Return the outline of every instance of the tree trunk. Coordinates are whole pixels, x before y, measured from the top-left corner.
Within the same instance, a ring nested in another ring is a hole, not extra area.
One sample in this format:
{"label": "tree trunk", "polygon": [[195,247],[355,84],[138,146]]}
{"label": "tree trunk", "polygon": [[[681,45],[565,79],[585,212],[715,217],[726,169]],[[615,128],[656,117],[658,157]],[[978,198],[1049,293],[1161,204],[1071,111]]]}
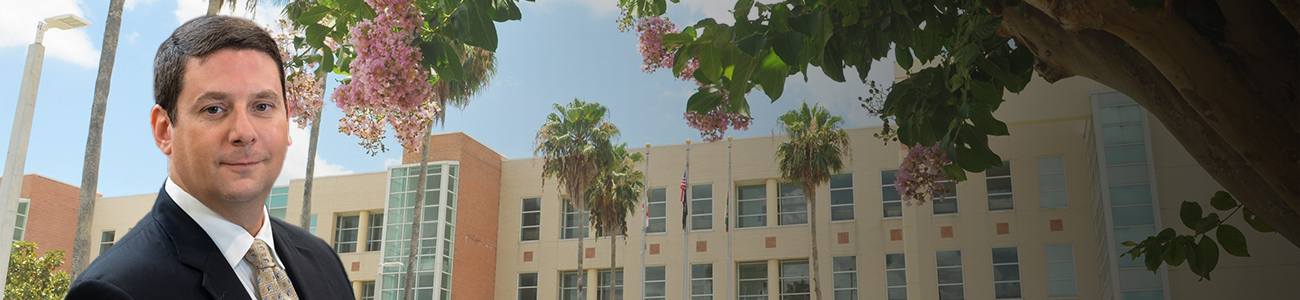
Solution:
{"label": "tree trunk", "polygon": [[[612,233],[615,230],[610,230],[607,232],[611,232],[610,236],[611,244],[611,255],[610,259],[611,265],[610,271],[611,277],[610,279],[612,287],[616,278],[616,247],[616,236]],[[612,288],[610,290],[610,295],[605,299],[619,299],[615,295],[616,291]]]}
{"label": "tree trunk", "polygon": [[432,124],[426,130],[424,134],[421,149],[421,164],[417,182],[415,202],[413,209],[413,219],[411,223],[411,231],[406,268],[403,293],[403,298],[409,300],[414,299],[413,290],[415,283],[415,270],[417,266],[417,255],[419,251],[420,241],[421,213],[422,214],[427,176],[427,172]]}
{"label": "tree trunk", "polygon": [[227,0],[209,0],[209,4],[207,12],[207,15],[212,16],[210,15],[215,15],[219,14],[222,4]]}
{"label": "tree trunk", "polygon": [[[1176,139],[1211,176],[1235,197],[1296,246],[1300,246],[1300,217],[1292,203],[1300,199],[1293,191],[1296,187],[1278,187],[1278,179],[1289,180],[1274,176],[1277,168],[1295,168],[1294,159],[1274,156],[1268,160],[1275,164],[1272,171],[1261,172],[1259,154],[1253,150],[1264,144],[1242,145],[1239,138],[1234,146],[1224,136],[1237,134],[1232,130],[1245,130],[1239,127],[1214,126],[1207,120],[1215,120],[1219,123],[1237,121],[1253,124],[1256,119],[1271,119],[1269,116],[1242,115],[1232,112],[1203,107],[1207,101],[1198,99],[1202,108],[1192,105],[1181,92],[1188,89],[1170,81],[1158,65],[1119,36],[1097,29],[1067,30],[1060,20],[1034,7],[1028,7],[1023,12],[1015,7],[1004,7],[999,12],[1004,18],[1003,27],[1035,53],[1035,70],[1049,82],[1075,76],[1090,78],[1126,94],[1144,107],[1165,125]],[[1282,141],[1300,136],[1285,123],[1251,126],[1252,135],[1280,136]],[[1235,97],[1215,100],[1223,104],[1256,101],[1259,97]],[[1239,84],[1241,80],[1231,82],[1202,82],[1193,86],[1203,90],[1226,84]],[[1297,151],[1293,145],[1273,152]],[[1224,60],[1214,55],[1204,60]],[[1290,78],[1294,74],[1286,73],[1277,77]],[[1239,116],[1234,120],[1223,116]],[[1114,63],[1094,63],[1107,60]],[[1287,110],[1283,107],[1274,110]]]}
{"label": "tree trunk", "polygon": [[[323,105],[317,109],[312,118],[306,169],[302,210],[300,221],[300,227],[305,229],[310,227],[311,200],[313,191],[315,159],[317,152],[318,141],[320,129],[320,120],[323,109]],[[325,77],[318,78],[318,84],[323,96],[325,87]]]}
{"label": "tree trunk", "polygon": [[104,118],[106,106],[111,84],[111,79],[120,29],[124,0],[111,0],[104,34],[101,58],[92,108],[92,113],[83,168],[82,183],[79,197],[77,234],[74,240],[72,263],[70,276],[73,280],[89,265],[89,254],[92,222],[97,191],[98,174],[100,159]]}
{"label": "tree trunk", "polygon": [[584,272],[583,265],[585,254],[584,241],[584,237],[586,233],[586,229],[585,224],[588,222],[585,205],[584,201],[578,200],[577,208],[580,218],[579,222],[578,243],[579,250],[578,263],[578,299],[585,299],[586,272]]}
{"label": "tree trunk", "polygon": [[817,300],[821,299],[820,287],[818,278],[820,273],[819,268],[820,264],[817,237],[817,225],[815,199],[815,193],[816,185],[803,185],[804,196],[807,204],[808,216],[808,220],[811,236],[811,258],[810,265],[812,266],[810,275],[811,289],[813,295],[812,299]]}

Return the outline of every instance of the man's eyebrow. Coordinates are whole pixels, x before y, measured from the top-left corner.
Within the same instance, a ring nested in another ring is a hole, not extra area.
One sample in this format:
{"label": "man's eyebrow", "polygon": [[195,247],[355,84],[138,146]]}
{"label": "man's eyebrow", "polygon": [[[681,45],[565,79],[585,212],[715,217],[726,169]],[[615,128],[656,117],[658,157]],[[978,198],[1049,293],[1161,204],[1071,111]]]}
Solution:
{"label": "man's eyebrow", "polygon": [[280,97],[278,93],[274,91],[270,90],[264,90],[253,94],[253,96],[252,97],[256,99],[277,99]]}
{"label": "man's eyebrow", "polygon": [[227,99],[231,98],[231,95],[227,93],[218,91],[209,91],[201,94],[195,98],[197,103],[208,101],[218,101]]}

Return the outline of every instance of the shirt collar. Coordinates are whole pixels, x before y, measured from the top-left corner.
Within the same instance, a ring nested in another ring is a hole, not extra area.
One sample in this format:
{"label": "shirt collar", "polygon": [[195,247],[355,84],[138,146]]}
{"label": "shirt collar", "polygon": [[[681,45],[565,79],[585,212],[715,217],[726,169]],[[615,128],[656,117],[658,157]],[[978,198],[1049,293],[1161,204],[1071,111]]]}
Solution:
{"label": "shirt collar", "polygon": [[165,190],[172,200],[203,229],[212,240],[233,270],[238,265],[253,243],[254,238],[263,240],[270,248],[272,253],[276,253],[271,224],[264,205],[261,229],[255,237],[251,235],[242,227],[222,217],[174,183],[169,177],[165,185]]}

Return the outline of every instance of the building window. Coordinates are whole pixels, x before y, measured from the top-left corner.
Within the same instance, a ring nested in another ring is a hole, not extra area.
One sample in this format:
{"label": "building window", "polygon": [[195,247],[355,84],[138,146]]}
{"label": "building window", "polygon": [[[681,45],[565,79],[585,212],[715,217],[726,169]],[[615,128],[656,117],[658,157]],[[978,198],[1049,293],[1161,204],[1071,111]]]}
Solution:
{"label": "building window", "polygon": [[905,258],[904,254],[899,253],[885,255],[886,269],[886,292],[888,300],[906,300],[907,296]]}
{"label": "building window", "polygon": [[1014,209],[1014,204],[1012,192],[1011,166],[1009,161],[1002,161],[1003,167],[999,168],[991,168],[986,171],[986,185],[989,211],[1002,211]]}
{"label": "building window", "polygon": [[578,300],[579,298],[578,290],[579,272],[577,271],[566,271],[560,273],[559,300]]}
{"label": "building window", "polygon": [[831,221],[852,220],[854,219],[853,177],[851,173],[846,174],[840,174],[832,175],[830,181]]}
{"label": "building window", "polygon": [[1049,293],[1049,298],[1064,298],[1077,297],[1077,292],[1072,251],[1072,244],[1056,244],[1046,245],[1046,264]]}
{"label": "building window", "polygon": [[382,233],[384,222],[384,214],[380,213],[371,213],[368,220],[367,232],[366,251],[379,251],[382,244]]}
{"label": "building window", "polygon": [[1019,270],[1018,252],[1016,247],[992,248],[993,275],[995,299],[1020,299],[1021,295],[1020,268]]}
{"label": "building window", "polygon": [[572,207],[566,200],[563,205],[564,209],[562,219],[563,222],[562,227],[562,234],[561,239],[571,239],[578,238],[580,234],[584,238],[589,237],[586,229],[580,227],[582,221],[579,212],[572,208]]}
{"label": "building window", "polygon": [[936,251],[936,261],[938,281],[939,300],[963,300],[964,296],[961,250],[952,250],[950,251]]}
{"label": "building window", "polygon": [[650,200],[648,206],[649,224],[645,231],[648,233],[663,233],[666,229],[666,188],[655,188],[651,190]]}
{"label": "building window", "polygon": [[23,241],[25,237],[25,230],[29,213],[30,203],[30,199],[20,199],[18,205],[17,213],[14,220],[15,224],[13,235],[13,241]]}
{"label": "building window", "polygon": [[110,247],[114,245],[115,239],[115,230],[106,230],[101,233],[100,249],[99,254],[101,255],[107,251]]}
{"label": "building window", "polygon": [[1065,176],[1063,166],[1063,160],[1061,156],[1056,156],[1052,157],[1037,158],[1039,196],[1041,208],[1061,208],[1068,207],[1066,192]]}
{"label": "building window", "polygon": [[951,181],[944,181],[943,184],[948,193],[942,197],[942,201],[938,196],[934,197],[932,201],[933,213],[935,215],[954,214],[958,213],[957,184]]}
{"label": "building window", "polygon": [[645,267],[644,300],[664,300],[666,296],[666,289],[665,266],[650,266]]}
{"label": "building window", "polygon": [[314,235],[316,234],[317,222],[317,216],[316,214],[312,214],[309,218],[309,225],[308,229],[309,233],[313,234]]}
{"label": "building window", "polygon": [[802,187],[797,185],[783,183],[779,185],[778,204],[778,225],[790,225],[807,224],[807,204],[803,196]]}
{"label": "building window", "polygon": [[702,264],[695,264],[691,265],[691,286],[690,290],[691,300],[713,300],[713,265],[710,263],[704,263]]}
{"label": "building window", "polygon": [[758,262],[740,263],[737,266],[737,291],[739,300],[766,300],[768,292],[767,281],[767,263],[763,261]]}
{"label": "building window", "polygon": [[361,296],[360,300],[375,300],[375,281],[363,281],[361,287]]}
{"label": "building window", "polygon": [[624,273],[622,269],[616,269],[613,273],[608,270],[603,270],[598,272],[599,277],[597,283],[598,284],[597,295],[597,300],[606,300],[623,299],[623,283]]}
{"label": "building window", "polygon": [[833,257],[833,263],[834,299],[839,300],[854,300],[858,299],[857,294],[857,269],[855,256],[844,256],[840,257]]}
{"label": "building window", "polygon": [[809,264],[807,260],[793,260],[791,261],[784,261],[780,262],[780,298],[783,300],[791,300],[808,299],[810,296],[809,273]]}
{"label": "building window", "polygon": [[289,187],[277,187],[272,189],[272,190],[268,197],[266,204],[267,212],[270,217],[274,217],[282,220],[286,220],[288,191]]}
{"label": "building window", "polygon": [[712,219],[712,184],[691,185],[690,200],[690,230],[710,230],[713,228]]}
{"label": "building window", "polygon": [[766,226],[766,185],[738,186],[737,215],[737,228],[745,228]]}
{"label": "building window", "polygon": [[521,217],[521,232],[520,241],[535,241],[539,239],[540,229],[540,215],[541,207],[539,198],[526,198],[522,200]]}
{"label": "building window", "polygon": [[518,291],[517,300],[536,300],[538,291],[538,282],[537,273],[521,273],[518,277]]}
{"label": "building window", "polygon": [[335,227],[335,248],[338,253],[352,253],[356,252],[358,234],[359,216],[353,215],[351,216],[337,216]]}
{"label": "building window", "polygon": [[902,203],[901,196],[898,192],[895,186],[895,175],[898,170],[885,170],[881,172],[881,176],[883,215],[884,218],[893,218],[902,217]]}

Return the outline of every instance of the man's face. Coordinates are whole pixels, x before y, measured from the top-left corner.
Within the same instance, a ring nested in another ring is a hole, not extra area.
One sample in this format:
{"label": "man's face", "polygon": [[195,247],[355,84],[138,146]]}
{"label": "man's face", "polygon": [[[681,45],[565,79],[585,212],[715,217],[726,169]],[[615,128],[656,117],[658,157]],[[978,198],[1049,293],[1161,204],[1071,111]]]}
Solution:
{"label": "man's face", "polygon": [[187,63],[176,107],[175,120],[170,120],[160,106],[155,106],[152,113],[153,129],[156,141],[163,153],[169,156],[169,172],[173,181],[193,196],[205,202],[215,201],[239,203],[264,200],[281,170],[289,142],[287,113],[280,84],[279,71],[274,61],[266,54],[253,50],[224,49],[213,52],[203,59],[191,58]]}

